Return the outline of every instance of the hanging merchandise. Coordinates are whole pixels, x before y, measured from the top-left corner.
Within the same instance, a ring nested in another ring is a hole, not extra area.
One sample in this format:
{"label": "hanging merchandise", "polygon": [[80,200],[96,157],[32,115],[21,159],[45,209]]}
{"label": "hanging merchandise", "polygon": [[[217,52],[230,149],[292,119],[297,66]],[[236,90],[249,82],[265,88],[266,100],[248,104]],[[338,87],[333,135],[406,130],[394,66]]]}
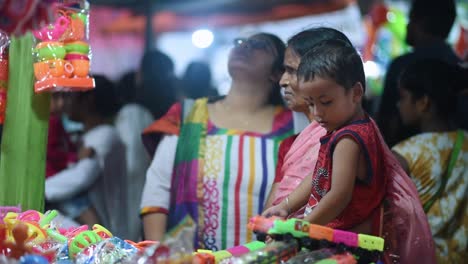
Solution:
{"label": "hanging merchandise", "polygon": [[6,105],[7,96],[8,80],[8,49],[10,41],[8,36],[5,32],[0,30],[0,124],[4,124]]}
{"label": "hanging merchandise", "polygon": [[36,80],[34,87],[36,93],[48,91],[82,91],[91,89],[95,86],[93,78],[89,77],[90,61],[91,54],[87,36],[88,20],[88,9],[63,4],[56,6],[56,18],[52,23],[34,31],[33,34],[36,40],[36,44],[33,53],[35,59],[34,68],[34,73]]}

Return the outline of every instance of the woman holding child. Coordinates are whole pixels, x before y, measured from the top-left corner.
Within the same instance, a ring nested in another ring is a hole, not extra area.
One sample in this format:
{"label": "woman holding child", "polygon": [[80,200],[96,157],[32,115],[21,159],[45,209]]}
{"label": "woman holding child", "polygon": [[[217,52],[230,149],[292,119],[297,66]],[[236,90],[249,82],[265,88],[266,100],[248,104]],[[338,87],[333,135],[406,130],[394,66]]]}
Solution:
{"label": "woman holding child", "polygon": [[426,263],[434,263],[435,259],[431,234],[415,188],[384,142],[375,123],[363,110],[362,103],[365,86],[365,78],[361,58],[355,49],[347,43],[339,40],[328,40],[315,45],[301,60],[297,75],[300,94],[304,97],[314,115],[314,118],[328,133],[320,139],[321,144],[315,169],[310,177],[305,177],[302,183],[280,203],[266,210],[263,215],[294,216],[301,216],[312,223],[324,225],[339,229],[384,236],[386,245],[385,262],[412,263],[418,261]]}

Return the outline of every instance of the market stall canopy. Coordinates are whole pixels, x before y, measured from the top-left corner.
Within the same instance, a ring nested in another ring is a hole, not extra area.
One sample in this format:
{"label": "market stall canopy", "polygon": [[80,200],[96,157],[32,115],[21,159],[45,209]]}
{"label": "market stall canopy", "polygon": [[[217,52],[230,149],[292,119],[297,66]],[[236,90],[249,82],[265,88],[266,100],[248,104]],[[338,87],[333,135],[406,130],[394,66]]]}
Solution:
{"label": "market stall canopy", "polygon": [[110,33],[140,33],[144,32],[146,23],[145,15],[152,14],[152,25],[155,32],[162,32],[191,30],[199,26],[218,27],[230,26],[268,21],[273,21],[339,10],[357,1],[351,0],[311,0],[307,1],[303,0],[273,0],[269,1],[259,0],[192,0],[188,1],[184,0],[141,1],[131,0],[91,0],[90,4],[129,8],[133,11],[121,16],[107,25],[103,30]]}

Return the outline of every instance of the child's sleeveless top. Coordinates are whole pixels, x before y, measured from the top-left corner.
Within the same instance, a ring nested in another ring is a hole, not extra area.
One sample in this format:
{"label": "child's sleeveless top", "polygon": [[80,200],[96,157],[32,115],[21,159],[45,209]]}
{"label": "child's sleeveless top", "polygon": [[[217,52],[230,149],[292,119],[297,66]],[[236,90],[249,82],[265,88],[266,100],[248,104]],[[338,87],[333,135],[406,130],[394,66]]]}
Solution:
{"label": "child's sleeveless top", "polygon": [[350,138],[356,142],[360,147],[366,162],[366,175],[365,180],[356,179],[351,201],[341,214],[326,226],[339,229],[349,229],[367,220],[380,206],[385,194],[385,178],[382,172],[383,160],[381,149],[377,143],[378,137],[377,132],[371,123],[370,119],[366,116],[364,119],[356,121],[324,136],[320,139],[321,143],[318,158],[314,172],[310,198],[305,210],[305,215],[309,214],[318,203],[327,193],[330,189],[333,175],[333,156],[334,150],[338,142],[345,137]]}

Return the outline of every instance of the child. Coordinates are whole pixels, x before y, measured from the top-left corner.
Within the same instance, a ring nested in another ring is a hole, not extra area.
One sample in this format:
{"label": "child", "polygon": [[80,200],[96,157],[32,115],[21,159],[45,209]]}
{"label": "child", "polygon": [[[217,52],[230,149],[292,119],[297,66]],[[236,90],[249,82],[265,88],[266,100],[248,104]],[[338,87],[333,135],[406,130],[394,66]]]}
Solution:
{"label": "child", "polygon": [[450,65],[441,61],[428,59],[419,61],[409,66],[403,73],[400,80],[400,100],[398,104],[401,118],[405,125],[413,126],[422,132],[396,145],[393,149],[402,164],[416,185],[422,203],[427,215],[435,241],[439,263],[461,263],[468,257],[467,246],[468,215],[467,211],[468,200],[467,196],[468,188],[468,133],[460,128],[456,121],[456,103],[458,90],[468,87],[466,78],[468,74],[455,66]]}
{"label": "child", "polygon": [[271,189],[269,198],[266,204],[265,209],[280,203],[283,199],[291,193],[314,168],[318,155],[320,144],[320,139],[327,131],[313,120],[313,116],[310,112],[307,104],[299,94],[297,84],[297,70],[303,56],[315,45],[325,40],[332,39],[336,39],[344,41],[352,45],[349,39],[341,32],[335,29],[326,27],[317,27],[302,31],[290,38],[287,43],[287,47],[285,52],[284,65],[285,71],[280,80],[280,84],[284,90],[283,98],[287,106],[297,114],[306,116],[308,125],[304,128],[300,134],[293,135],[283,140],[279,148],[275,179]]}
{"label": "child", "polygon": [[[398,178],[398,185],[392,181],[400,168],[393,168],[394,160],[387,160],[386,150],[388,151],[375,124],[363,110],[362,101],[365,90],[365,78],[362,61],[356,50],[343,41],[331,40],[322,42],[310,50],[303,58],[298,70],[299,89],[314,115],[317,122],[328,131],[322,139],[316,166],[311,177],[306,177],[296,190],[281,203],[265,211],[264,215],[290,216],[294,212],[293,216],[301,215],[310,222],[338,229],[352,230],[359,233],[382,234],[380,228],[383,223],[387,248],[387,261],[401,261],[401,263],[409,263],[422,258],[424,263],[431,263],[435,260],[431,236],[420,205],[412,186]],[[409,204],[399,205],[399,198],[390,197],[388,204],[395,207],[404,208],[400,215],[395,215],[392,206],[392,219],[380,221],[384,207],[384,201],[396,188]],[[407,240],[423,239],[425,243],[414,244],[396,243],[394,233],[403,241]],[[400,232],[402,228],[413,228],[407,234]],[[410,219],[405,225],[393,221]],[[398,255],[398,260],[392,259],[394,255]],[[412,218],[414,213],[418,218]]]}

